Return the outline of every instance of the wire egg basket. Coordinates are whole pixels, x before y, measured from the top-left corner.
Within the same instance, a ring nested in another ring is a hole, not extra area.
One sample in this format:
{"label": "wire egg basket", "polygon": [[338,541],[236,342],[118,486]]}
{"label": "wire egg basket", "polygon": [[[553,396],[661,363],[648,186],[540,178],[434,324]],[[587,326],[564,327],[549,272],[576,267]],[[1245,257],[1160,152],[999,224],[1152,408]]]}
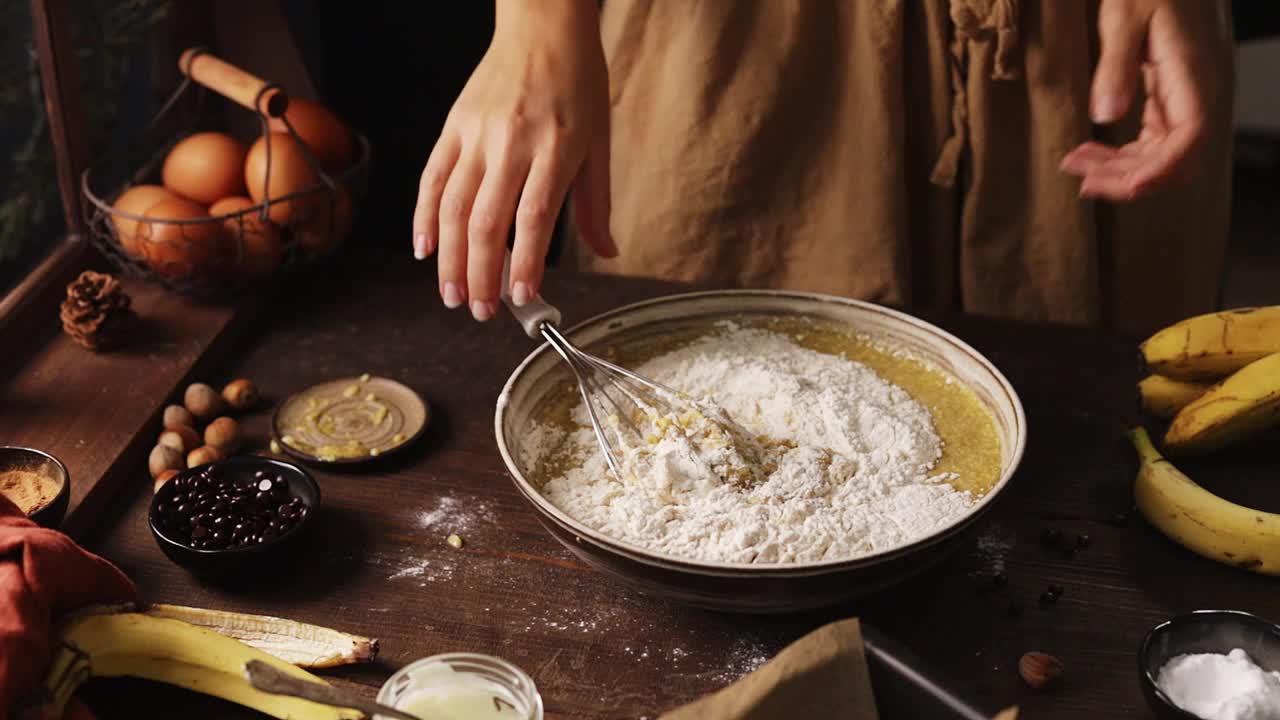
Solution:
{"label": "wire egg basket", "polygon": [[[350,232],[358,208],[367,190],[371,150],[367,137],[349,128],[355,158],[343,169],[326,169],[286,115],[290,99],[278,85],[262,81],[198,48],[185,51],[178,64],[185,77],[150,122],[144,135],[156,135],[188,92],[199,91],[197,103],[201,104],[208,89],[256,114],[264,152],[261,199],[228,212],[189,218],[160,217],[113,207],[125,192],[139,185],[159,184],[160,169],[173,146],[204,128],[190,126],[166,139],[157,139],[158,151],[141,157],[129,147],[118,147],[81,175],[83,206],[88,234],[95,247],[125,274],[150,281],[177,292],[204,296],[241,287],[290,268],[327,256],[339,247]],[[294,142],[310,171],[311,183],[286,194],[272,196],[273,142]]]}

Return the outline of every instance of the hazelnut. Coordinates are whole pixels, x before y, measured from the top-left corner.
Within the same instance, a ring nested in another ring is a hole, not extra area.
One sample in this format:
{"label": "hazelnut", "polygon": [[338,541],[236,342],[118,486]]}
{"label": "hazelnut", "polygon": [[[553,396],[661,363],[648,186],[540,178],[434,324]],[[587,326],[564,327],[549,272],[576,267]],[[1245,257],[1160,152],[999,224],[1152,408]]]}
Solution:
{"label": "hazelnut", "polygon": [[215,416],[222,412],[225,404],[223,399],[212,387],[203,383],[194,383],[187,388],[184,397],[184,404],[187,410],[197,418],[206,420]]}
{"label": "hazelnut", "polygon": [[238,411],[243,411],[253,408],[258,402],[260,397],[257,388],[251,380],[241,378],[230,383],[222,390],[222,396],[230,407]]}
{"label": "hazelnut", "polygon": [[174,429],[180,427],[194,427],[196,424],[196,419],[187,408],[180,405],[170,405],[165,408],[163,416],[163,426],[167,429]]}
{"label": "hazelnut", "polygon": [[1041,652],[1033,651],[1025,654],[1020,658],[1018,666],[1019,673],[1023,680],[1031,687],[1035,689],[1045,689],[1053,686],[1058,682],[1063,672],[1063,665],[1060,660],[1050,655]]}
{"label": "hazelnut", "polygon": [[191,451],[187,456],[187,467],[192,468],[220,460],[226,456],[221,449],[213,446],[205,445]]}
{"label": "hazelnut", "polygon": [[239,446],[241,439],[239,424],[232,418],[224,416],[213,420],[204,430],[204,441],[206,445],[218,448],[225,453],[233,453]]}
{"label": "hazelnut", "polygon": [[151,452],[149,458],[149,471],[153,479],[159,477],[165,470],[178,470],[182,468],[182,453],[175,448],[165,445],[157,445]]}
{"label": "hazelnut", "polygon": [[178,475],[179,471],[174,469],[170,469],[164,471],[155,478],[153,488],[154,493],[158,493],[164,484]]}
{"label": "hazelnut", "polygon": [[159,444],[171,447],[184,454],[197,447],[201,444],[199,434],[192,428],[188,426],[179,426],[162,432],[158,440]]}

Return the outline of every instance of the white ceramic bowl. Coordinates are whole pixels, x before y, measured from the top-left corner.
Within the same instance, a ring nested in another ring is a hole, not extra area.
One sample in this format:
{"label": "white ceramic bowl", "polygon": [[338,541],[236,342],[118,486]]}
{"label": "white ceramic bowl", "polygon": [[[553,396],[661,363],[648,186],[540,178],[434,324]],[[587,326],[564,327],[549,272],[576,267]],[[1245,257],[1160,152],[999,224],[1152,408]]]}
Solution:
{"label": "white ceramic bowl", "polygon": [[1017,469],[1025,447],[1026,423],[1023,407],[1012,385],[984,356],[951,334],[912,316],[874,304],[825,295],[792,292],[732,290],[666,296],[620,308],[578,324],[566,333],[574,343],[586,349],[626,333],[651,331],[662,325],[719,319],[742,314],[789,315],[836,323],[904,350],[970,388],[990,415],[1001,446],[1000,479],[968,514],[951,525],[907,545],[851,559],[805,563],[754,565],[691,560],[652,551],[608,536],[581,523],[552,504],[529,481],[520,462],[520,439],[544,396],[562,384],[569,374],[559,357],[545,344],[533,352],[514,370],[499,398],[494,418],[497,445],[517,488],[529,501],[545,527],[581,560],[641,590],[700,607],[749,612],[782,612],[825,606],[881,590],[925,569],[956,548],[1003,493]]}

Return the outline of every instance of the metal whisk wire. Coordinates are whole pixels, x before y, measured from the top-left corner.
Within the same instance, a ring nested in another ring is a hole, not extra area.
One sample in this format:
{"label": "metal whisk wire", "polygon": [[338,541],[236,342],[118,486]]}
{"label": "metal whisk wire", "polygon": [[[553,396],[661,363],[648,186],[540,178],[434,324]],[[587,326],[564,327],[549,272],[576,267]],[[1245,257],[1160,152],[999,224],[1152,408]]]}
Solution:
{"label": "metal whisk wire", "polygon": [[[618,458],[627,443],[639,444],[647,441],[637,424],[640,417],[652,411],[661,416],[682,412],[678,409],[682,397],[677,391],[632,372],[604,359],[583,351],[566,338],[552,322],[543,320],[538,327],[538,331],[569,366],[574,375],[595,435],[611,471],[621,480],[625,477]],[[614,411],[606,417],[615,421],[611,423],[602,421],[596,398],[604,398]],[[616,437],[611,440],[605,427],[613,429]]]}
{"label": "metal whisk wire", "polygon": [[595,435],[611,471],[621,481],[626,479],[620,458],[628,443],[637,446],[648,441],[637,422],[655,413],[659,416],[683,415],[693,404],[681,393],[580,349],[563,335],[558,328],[561,318],[560,311],[537,295],[521,307],[514,304],[507,291],[509,287],[510,257],[508,252],[505,262],[502,283],[502,300],[531,339],[544,338],[568,365],[573,373]]}

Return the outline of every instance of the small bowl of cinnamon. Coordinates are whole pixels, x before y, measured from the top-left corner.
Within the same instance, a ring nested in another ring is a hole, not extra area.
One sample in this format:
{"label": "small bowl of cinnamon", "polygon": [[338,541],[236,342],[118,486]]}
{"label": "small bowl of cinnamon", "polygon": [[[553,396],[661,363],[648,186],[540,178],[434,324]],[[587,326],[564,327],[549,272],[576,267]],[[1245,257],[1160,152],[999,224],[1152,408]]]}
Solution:
{"label": "small bowl of cinnamon", "polygon": [[32,448],[0,446],[0,494],[17,506],[27,517],[44,527],[55,528],[59,526],[68,506],[70,491],[69,475],[65,467],[58,459],[47,453]]}

